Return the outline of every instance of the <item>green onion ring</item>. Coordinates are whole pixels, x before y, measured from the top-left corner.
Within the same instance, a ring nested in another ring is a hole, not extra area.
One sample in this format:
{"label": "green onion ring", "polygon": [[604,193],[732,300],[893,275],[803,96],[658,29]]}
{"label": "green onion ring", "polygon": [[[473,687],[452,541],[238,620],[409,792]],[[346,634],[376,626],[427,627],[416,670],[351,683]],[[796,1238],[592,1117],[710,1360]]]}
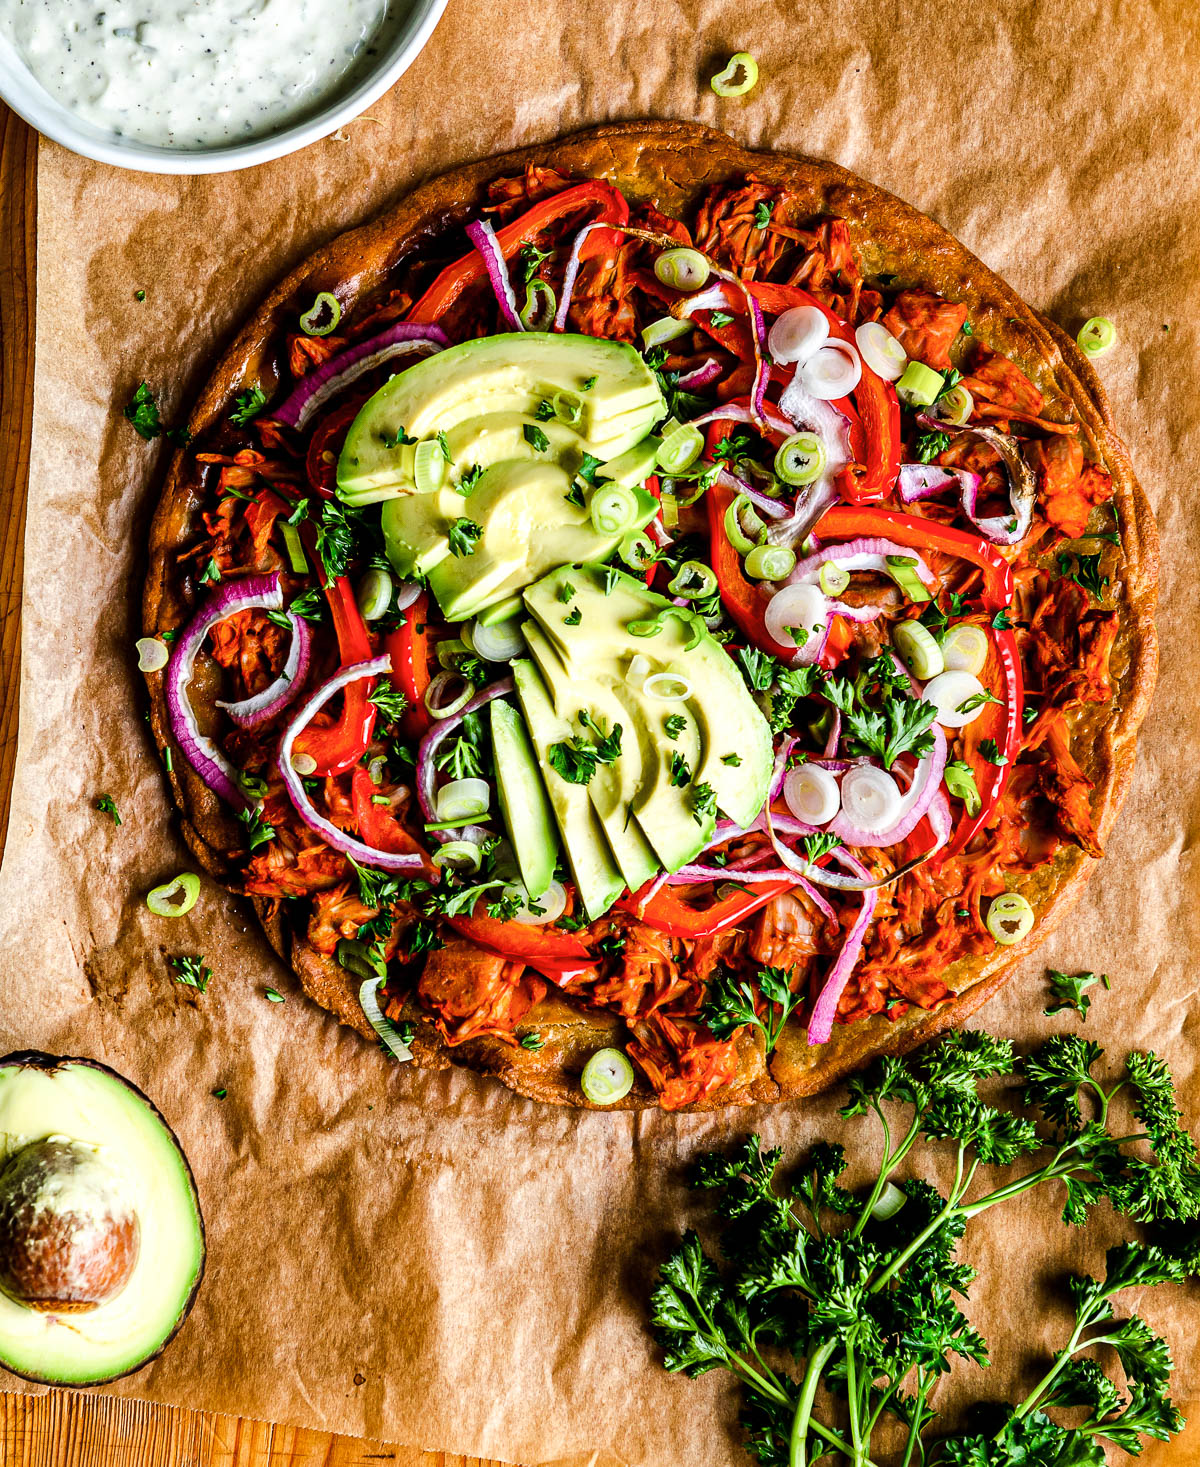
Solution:
{"label": "green onion ring", "polygon": [[[539,279],[528,282],[524,306],[517,311],[522,325],[528,331],[547,331],[552,323],[557,309],[557,298],[554,290],[548,283]],[[538,303],[539,299],[546,303],[539,309]]]}
{"label": "green onion ring", "polygon": [[[145,898],[146,905],[152,914],[159,917],[177,918],[188,914],[197,902],[201,887],[200,877],[193,873],[185,872],[178,875],[170,881],[152,889]],[[182,893],[180,901],[174,899]]]}
{"label": "green onion ring", "polygon": [[700,456],[704,448],[704,437],[698,429],[688,426],[676,428],[664,435],[656,454],[656,464],[668,474],[678,474],[692,465]]}
{"label": "green onion ring", "polygon": [[[316,297],[312,306],[299,317],[300,328],[306,335],[314,337],[323,337],[332,333],[341,321],[342,308],[335,295],[329,292],[320,292]],[[319,324],[321,318],[327,311],[329,318],[326,324]]]}
{"label": "green onion ring", "polygon": [[[724,525],[726,536],[733,548],[741,555],[745,555],[755,548],[756,541],[750,538],[743,532],[740,516],[747,508],[754,512],[750,500],[743,494],[739,494],[730,504],[725,512]],[[762,521],[758,520],[759,528],[762,529]]]}
{"label": "green onion ring", "polygon": [[[710,78],[711,89],[718,96],[724,98],[738,97],[747,94],[756,84],[759,77],[759,70],[757,62],[751,54],[743,52],[731,56],[725,68]],[[733,79],[742,72],[742,78],[739,82]]]}
{"label": "green onion ring", "polygon": [[766,545],[760,545],[752,548],[745,558],[745,567],[747,575],[757,580],[780,581],[790,574],[796,563],[795,552],[786,547]]}
{"label": "green onion ring", "polygon": [[694,292],[706,284],[710,273],[710,263],[701,252],[689,247],[681,247],[665,250],[654,262],[654,274],[661,284],[683,292]]}
{"label": "green onion ring", "polygon": [[801,486],[814,482],[824,471],[826,460],[826,451],[820,438],[810,432],[799,432],[788,437],[777,451],[774,461],[774,472],[781,481],[792,486]]}
{"label": "green onion ring", "polygon": [[580,1078],[580,1085],[585,1098],[593,1104],[604,1106],[614,1104],[625,1097],[633,1087],[634,1071],[631,1062],[621,1050],[609,1047],[597,1051],[591,1055],[583,1068]]}
{"label": "green onion ring", "polygon": [[432,493],[441,488],[445,480],[448,465],[441,445],[437,439],[426,439],[417,445],[414,457],[414,481],[417,491],[421,493]]}
{"label": "green onion ring", "polygon": [[385,980],[376,976],[368,976],[359,989],[359,1000],[364,1014],[384,1045],[400,1061],[411,1061],[412,1053],[392,1024],[381,1011],[378,1000],[378,991]]}
{"label": "green onion ring", "polygon": [[593,524],[598,533],[606,536],[621,535],[632,528],[638,516],[638,502],[632,491],[616,483],[606,483],[594,491],[590,504],[590,515]]}
{"label": "green onion ring", "polygon": [[[689,560],[681,563],[677,574],[668,584],[668,589],[672,594],[691,601],[704,599],[712,594],[717,588],[717,578],[715,572],[701,561]],[[690,583],[699,580],[699,586]]]}
{"label": "green onion ring", "polygon": [[1095,357],[1108,351],[1116,344],[1117,334],[1115,325],[1110,319],[1102,317],[1094,317],[1088,319],[1077,335],[1077,343],[1082,351],[1089,357]]}

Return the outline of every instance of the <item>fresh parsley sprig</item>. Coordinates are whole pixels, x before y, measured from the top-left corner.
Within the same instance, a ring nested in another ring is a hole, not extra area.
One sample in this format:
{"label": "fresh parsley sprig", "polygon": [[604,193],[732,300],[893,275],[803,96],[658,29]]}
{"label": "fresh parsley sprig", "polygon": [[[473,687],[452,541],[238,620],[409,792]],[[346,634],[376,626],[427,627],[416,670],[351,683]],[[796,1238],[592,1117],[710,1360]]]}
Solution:
{"label": "fresh parsley sprig", "polygon": [[[935,1416],[930,1393],[955,1356],[986,1366],[988,1349],[957,1303],[976,1273],[956,1258],[957,1245],[974,1216],[1039,1186],[1061,1184],[1066,1194],[1065,1221],[1079,1224],[1102,1199],[1136,1220],[1194,1221],[1200,1214],[1200,1169],[1165,1066],[1154,1055],[1132,1053],[1114,1084],[1099,1078],[1100,1047],[1066,1036],[1051,1041],[1020,1063],[1029,1115],[986,1103],[978,1087],[1015,1069],[1011,1045],[980,1032],[958,1033],[913,1058],[885,1058],[869,1075],[852,1080],[844,1117],[874,1116],[882,1132],[882,1156],[874,1183],[864,1195],[852,1195],[838,1183],[846,1162],[838,1146],[817,1145],[798,1174],[779,1181],[780,1150],[762,1151],[752,1136],[728,1156],[713,1153],[700,1162],[694,1184],[716,1191],[724,1268],[707,1255],[692,1231],[663,1265],[651,1309],[667,1369],[695,1376],[723,1367],[740,1382],[746,1447],[764,1467],[805,1467],[830,1450],[866,1467],[884,1417],[896,1418],[907,1438],[902,1460],[969,1467],[1101,1467],[1103,1439],[1136,1452],[1144,1435],[1166,1440],[1182,1423],[1167,1395],[1170,1351],[1139,1318],[1116,1321],[1110,1300],[1122,1289],[1176,1281],[1200,1267],[1200,1248],[1178,1254],[1132,1242],[1111,1251],[1103,1281],[1081,1276],[1070,1283],[1076,1323],[1030,1396],[1007,1409],[993,1434],[942,1438],[926,1457],[925,1431]],[[954,1176],[945,1195],[918,1177],[893,1181],[921,1140],[954,1144]],[[721,982],[719,1026],[764,1022],[750,985]],[[1128,1380],[1127,1400],[1085,1351],[1101,1343],[1116,1351]],[[993,1190],[972,1196],[982,1167],[1019,1162],[1032,1160]],[[1111,1122],[1119,1094],[1129,1101],[1139,1128],[1126,1134]],[[1048,1413],[1082,1405],[1089,1411],[1081,1425],[1065,1425]],[[799,1370],[780,1364],[790,1353]]]}

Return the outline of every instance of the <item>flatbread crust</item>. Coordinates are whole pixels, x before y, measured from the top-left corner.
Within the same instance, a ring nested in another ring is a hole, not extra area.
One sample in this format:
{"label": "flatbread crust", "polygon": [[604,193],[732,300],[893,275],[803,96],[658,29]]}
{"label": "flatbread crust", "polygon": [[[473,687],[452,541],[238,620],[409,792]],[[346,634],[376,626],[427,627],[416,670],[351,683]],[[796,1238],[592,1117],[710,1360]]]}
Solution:
{"label": "flatbread crust", "polygon": [[[279,283],[219,361],[188,423],[197,436],[228,414],[235,393],[260,383],[269,393],[277,381],[273,347],[282,327],[320,291],[335,287],[346,310],[384,285],[400,261],[451,225],[462,223],[484,202],[489,181],[537,165],[609,180],[633,202],[652,200],[666,213],[685,217],[707,187],[753,173],[767,184],[785,185],[807,200],[812,213],[845,218],[866,275],[889,273],[968,305],[978,336],[1015,361],[1042,392],[1051,411],[1070,403],[1091,449],[1112,475],[1125,555],[1115,592],[1120,621],[1109,664],[1115,698],[1072,715],[1072,754],[1094,786],[1092,808],[1101,843],[1110,832],[1132,776],[1137,736],[1158,671],[1154,620],[1159,544],[1151,510],[1113,425],[1106,395],[1093,367],[1070,338],[1032,309],[958,241],[921,212],[830,162],[745,150],[725,134],[686,122],[640,122],[609,125],[457,169],[422,185],[373,222],[339,237]],[[743,1032],[736,1081],[692,1109],[795,1098],[817,1093],[877,1055],[903,1052],[961,1023],[999,989],[1016,963],[1040,943],[1076,901],[1095,861],[1068,845],[1052,861],[1015,883],[1039,913],[1033,931],[1018,945],[958,961],[943,976],[956,997],[933,1011],[912,1010],[894,1022],[878,1016],[836,1027],[828,1044],[810,1048],[801,1029],[790,1025],[766,1065],[753,1038]],[[411,1004],[417,1065],[440,1068],[452,1062],[497,1078],[523,1097],[584,1107],[577,1077],[589,1053],[618,1036],[619,1020],[550,995],[527,1016],[547,1042],[531,1052],[489,1036],[448,1049],[423,1011]],[[179,550],[195,532],[201,494],[187,455],[175,453],[152,525],[143,617],[147,635],[181,626],[191,614],[176,571]],[[235,890],[242,829],[180,757],[168,775],[190,849],[213,877]],[[258,897],[253,902],[272,946],[295,971],[307,996],[368,1038],[374,1037],[358,1004],[356,980],[288,927],[284,913]],[[163,674],[150,674],[152,723],[160,748],[170,744]],[[657,1097],[641,1078],[620,1108],[653,1107]]]}

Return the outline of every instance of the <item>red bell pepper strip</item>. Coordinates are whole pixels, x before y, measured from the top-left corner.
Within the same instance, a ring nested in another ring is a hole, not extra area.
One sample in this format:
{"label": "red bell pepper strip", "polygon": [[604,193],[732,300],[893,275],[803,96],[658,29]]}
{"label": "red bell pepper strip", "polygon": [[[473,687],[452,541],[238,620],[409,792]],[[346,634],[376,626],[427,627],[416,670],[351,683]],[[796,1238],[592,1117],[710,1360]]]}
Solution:
{"label": "red bell pepper strip", "polygon": [[709,523],[711,560],[723,605],[745,636],[759,648],[784,661],[790,660],[795,651],[772,638],[765,627],[765,602],[756,585],[745,577],[741,557],[726,535],[724,523],[726,511],[736,498],[735,492],[715,484],[705,495]]}
{"label": "red bell pepper strip", "polygon": [[[979,811],[961,824],[945,849],[936,859],[945,860],[957,853],[987,823],[1002,794],[1022,744],[1024,692],[1021,662],[1013,631],[1005,628],[988,628],[992,646],[985,669],[994,695],[1003,697],[1002,705],[988,704],[963,737],[982,802]],[[1012,567],[996,548],[978,536],[911,515],[876,506],[838,506],[829,510],[814,529],[822,541],[861,537],[884,537],[919,551],[930,550],[969,561],[983,572],[982,602],[989,613],[1007,609],[1013,594]],[[979,741],[992,738],[1005,762],[998,767],[978,754]]]}
{"label": "red bell pepper strip", "polygon": [[887,538],[919,551],[931,550],[969,561],[983,572],[984,591],[982,599],[988,610],[997,611],[1009,607],[1013,592],[1012,566],[993,546],[979,536],[939,524],[931,520],[878,506],[835,506],[826,512],[813,531],[823,541],[864,537]]}
{"label": "red bell pepper strip", "polygon": [[[849,464],[836,475],[835,483],[841,497],[849,503],[868,503],[884,498],[896,484],[902,451],[899,399],[892,384],[881,379],[863,360],[861,380],[852,395],[858,419],[864,431],[865,449],[854,446],[856,457],[861,453],[863,461]],[[746,282],[747,289],[764,310],[773,315],[806,304],[821,311],[828,321],[831,336],[855,346],[853,331],[822,302],[800,287],[762,282]],[[753,352],[748,329],[739,322],[716,328],[698,313],[696,320],[708,334],[743,360]],[[745,300],[738,288],[727,283],[722,289],[730,312],[745,313]],[[845,412],[843,401],[834,405]]]}
{"label": "red bell pepper strip", "polygon": [[418,854],[425,858],[431,872],[435,869],[424,848],[404,827],[388,805],[375,804],[373,798],[380,793],[366,769],[360,765],[353,770],[351,789],[354,814],[360,837],[364,843],[377,850],[393,854]]}
{"label": "red bell pepper strip", "polygon": [[[649,926],[673,936],[694,939],[710,937],[733,926],[756,911],[774,897],[792,888],[796,884],[788,879],[755,886],[752,891],[737,891],[704,909],[698,909],[681,900],[669,886],[663,886],[647,903],[644,911],[639,909],[638,896],[635,892],[618,900],[616,906],[632,913]],[[736,873],[730,873],[730,880],[736,880]]]}
{"label": "red bell pepper strip", "polygon": [[[624,224],[629,218],[628,204],[620,192],[603,180],[587,180],[540,201],[497,232],[497,239],[505,259],[509,259],[523,244],[530,243],[569,213],[584,208],[595,208],[594,222]],[[430,323],[439,319],[469,285],[486,280],[486,266],[478,252],[473,252],[442,270],[410,312],[408,319],[413,322]],[[587,258],[611,247],[612,236],[598,230],[585,241],[581,257]]]}
{"label": "red bell pepper strip", "polygon": [[[1003,793],[1010,773],[1022,746],[1024,690],[1020,657],[1013,631],[1006,629],[990,629],[992,645],[981,681],[997,695],[1003,690],[1003,705],[987,704],[978,718],[965,731],[964,754],[974,773],[981,802],[979,811],[960,825],[939,858],[944,861],[959,853],[990,818]],[[993,740],[1004,762],[999,765],[983,757],[978,744],[987,739]]]}
{"label": "red bell pepper strip", "polygon": [[330,499],[335,496],[337,460],[350,426],[358,414],[366,398],[360,394],[342,404],[320,422],[314,431],[306,453],[306,475],[311,488],[323,498]]}
{"label": "red bell pepper strip", "polygon": [[[374,679],[363,678],[344,688],[342,714],[332,726],[309,726],[296,738],[295,751],[311,756],[316,762],[315,776],[338,775],[355,766],[365,753],[374,728],[376,709],[368,697],[374,687]],[[353,588],[348,578],[344,576],[324,587],[337,636],[341,666],[345,667],[371,659],[373,653],[367,629],[357,605]],[[316,564],[315,545],[309,541],[308,549]]]}
{"label": "red bell pepper strip", "polygon": [[483,916],[454,916],[446,919],[451,927],[478,946],[509,960],[522,962],[560,986],[569,979],[585,971],[595,963],[595,959],[578,939],[571,935]]}
{"label": "red bell pepper strip", "polygon": [[424,696],[431,680],[427,623],[429,603],[428,593],[423,591],[404,615],[404,622],[386,635],[384,648],[391,656],[394,681],[410,703],[400,725],[408,738],[417,738],[428,729],[432,721],[424,703]]}

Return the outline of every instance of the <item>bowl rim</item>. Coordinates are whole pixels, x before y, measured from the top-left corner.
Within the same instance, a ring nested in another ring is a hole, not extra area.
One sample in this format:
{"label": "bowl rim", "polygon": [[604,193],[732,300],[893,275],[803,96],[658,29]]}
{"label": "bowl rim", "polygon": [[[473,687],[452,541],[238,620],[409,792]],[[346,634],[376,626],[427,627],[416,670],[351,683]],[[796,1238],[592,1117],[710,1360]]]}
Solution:
{"label": "bowl rim", "polygon": [[80,122],[51,97],[10,43],[4,50],[15,62],[12,73],[29,84],[19,90],[6,82],[4,68],[0,68],[0,100],[39,133],[75,153],[93,160],[142,173],[183,176],[237,171],[281,158],[325,137],[364,112],[397,82],[425,47],[450,0],[412,0],[396,38],[391,59],[350,91],[312,116],[263,137],[230,146],[176,150],[135,141],[123,141]]}

